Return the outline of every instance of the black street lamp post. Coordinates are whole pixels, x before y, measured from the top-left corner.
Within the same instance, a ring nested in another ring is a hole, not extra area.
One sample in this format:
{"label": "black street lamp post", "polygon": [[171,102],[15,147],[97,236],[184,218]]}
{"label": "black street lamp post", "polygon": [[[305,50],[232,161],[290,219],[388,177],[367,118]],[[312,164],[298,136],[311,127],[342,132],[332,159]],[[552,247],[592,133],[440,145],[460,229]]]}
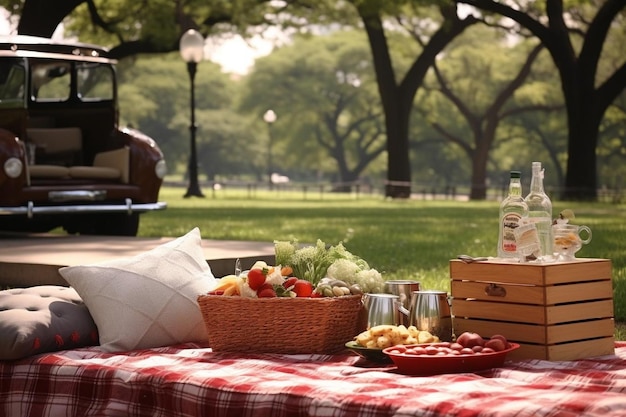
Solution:
{"label": "black street lamp post", "polygon": [[193,29],[189,29],[182,36],[180,40],[180,53],[183,59],[187,64],[187,69],[190,80],[190,98],[191,120],[189,129],[190,131],[190,153],[188,167],[189,183],[185,198],[192,197],[205,197],[201,191],[198,180],[198,166],[196,146],[195,100],[195,76],[198,63],[204,58],[204,39],[200,33]]}
{"label": "black street lamp post", "polygon": [[267,167],[267,172],[268,186],[271,191],[273,189],[272,172],[272,146],[273,142],[272,131],[272,124],[276,121],[277,117],[276,113],[271,109],[266,111],[263,117],[264,121],[267,123],[268,129],[268,144]]}

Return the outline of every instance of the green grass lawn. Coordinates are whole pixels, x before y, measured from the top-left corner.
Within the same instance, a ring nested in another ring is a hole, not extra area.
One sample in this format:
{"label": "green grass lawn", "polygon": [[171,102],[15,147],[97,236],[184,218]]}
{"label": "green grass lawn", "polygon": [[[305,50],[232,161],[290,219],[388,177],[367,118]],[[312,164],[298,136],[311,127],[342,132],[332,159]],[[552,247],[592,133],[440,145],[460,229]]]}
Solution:
{"label": "green grass lawn", "polygon": [[[139,236],[180,236],[197,225],[205,239],[268,241],[281,240],[296,240],[302,242],[315,242],[318,238],[329,244],[343,242],[347,249],[365,259],[388,279],[414,279],[421,282],[422,288],[449,290],[449,260],[460,254],[483,256],[495,256],[498,228],[497,224],[499,201],[470,202],[409,200],[403,201],[387,200],[378,195],[323,194],[280,191],[221,190],[214,193],[205,189],[206,198],[183,199],[184,188],[164,187],[159,198],[168,203],[168,210],[142,215]],[[566,208],[572,209],[577,216],[573,223],[589,225],[593,232],[593,240],[578,253],[578,257],[611,259],[613,268],[615,311],[616,321],[626,323],[626,254],[624,247],[626,232],[626,205],[595,203],[567,203],[555,201],[553,210],[555,214]],[[626,340],[626,329],[620,325],[617,332],[619,340]]]}

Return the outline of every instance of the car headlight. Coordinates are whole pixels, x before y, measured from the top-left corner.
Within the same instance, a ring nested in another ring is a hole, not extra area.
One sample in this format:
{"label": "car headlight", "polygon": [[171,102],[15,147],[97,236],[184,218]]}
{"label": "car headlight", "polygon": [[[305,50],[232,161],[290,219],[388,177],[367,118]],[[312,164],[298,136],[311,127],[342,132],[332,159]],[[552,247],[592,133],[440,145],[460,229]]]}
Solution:
{"label": "car headlight", "polygon": [[155,168],[155,173],[158,178],[163,179],[165,176],[167,172],[167,168],[165,160],[161,159],[156,163]]}
{"label": "car headlight", "polygon": [[13,157],[6,160],[4,164],[4,171],[7,176],[11,178],[16,178],[20,176],[22,172],[23,168],[23,164],[21,160],[17,158]]}

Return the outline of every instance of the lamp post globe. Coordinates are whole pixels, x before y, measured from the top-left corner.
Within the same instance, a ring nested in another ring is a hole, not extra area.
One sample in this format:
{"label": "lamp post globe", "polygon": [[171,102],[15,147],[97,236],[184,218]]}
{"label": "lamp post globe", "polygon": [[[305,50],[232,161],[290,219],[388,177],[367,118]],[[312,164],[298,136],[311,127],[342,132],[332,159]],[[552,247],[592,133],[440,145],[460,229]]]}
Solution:
{"label": "lamp post globe", "polygon": [[272,172],[272,146],[273,142],[272,131],[272,124],[276,121],[277,117],[276,113],[270,109],[264,113],[263,118],[267,124],[268,128],[268,144],[267,167],[267,174],[268,186],[271,191],[273,189]]}
{"label": "lamp post globe", "polygon": [[184,197],[186,198],[194,196],[199,197],[205,197],[200,189],[198,179],[198,168],[196,144],[195,100],[195,76],[198,63],[202,61],[204,57],[204,38],[199,32],[193,29],[189,29],[181,37],[179,46],[181,57],[187,64],[187,69],[190,80],[190,102],[191,118],[189,130],[190,130],[190,153],[188,167],[189,182],[187,191]]}

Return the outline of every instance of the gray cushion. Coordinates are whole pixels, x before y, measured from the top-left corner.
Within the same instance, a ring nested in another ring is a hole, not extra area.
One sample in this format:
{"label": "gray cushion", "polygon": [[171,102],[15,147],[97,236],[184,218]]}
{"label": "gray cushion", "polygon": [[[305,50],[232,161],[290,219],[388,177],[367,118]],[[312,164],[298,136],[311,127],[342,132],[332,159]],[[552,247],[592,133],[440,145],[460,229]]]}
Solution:
{"label": "gray cushion", "polygon": [[60,286],[37,286],[37,287],[13,289],[0,291],[0,360],[13,360],[36,354],[98,344],[98,333],[97,328],[89,312],[78,293],[72,288]]}

